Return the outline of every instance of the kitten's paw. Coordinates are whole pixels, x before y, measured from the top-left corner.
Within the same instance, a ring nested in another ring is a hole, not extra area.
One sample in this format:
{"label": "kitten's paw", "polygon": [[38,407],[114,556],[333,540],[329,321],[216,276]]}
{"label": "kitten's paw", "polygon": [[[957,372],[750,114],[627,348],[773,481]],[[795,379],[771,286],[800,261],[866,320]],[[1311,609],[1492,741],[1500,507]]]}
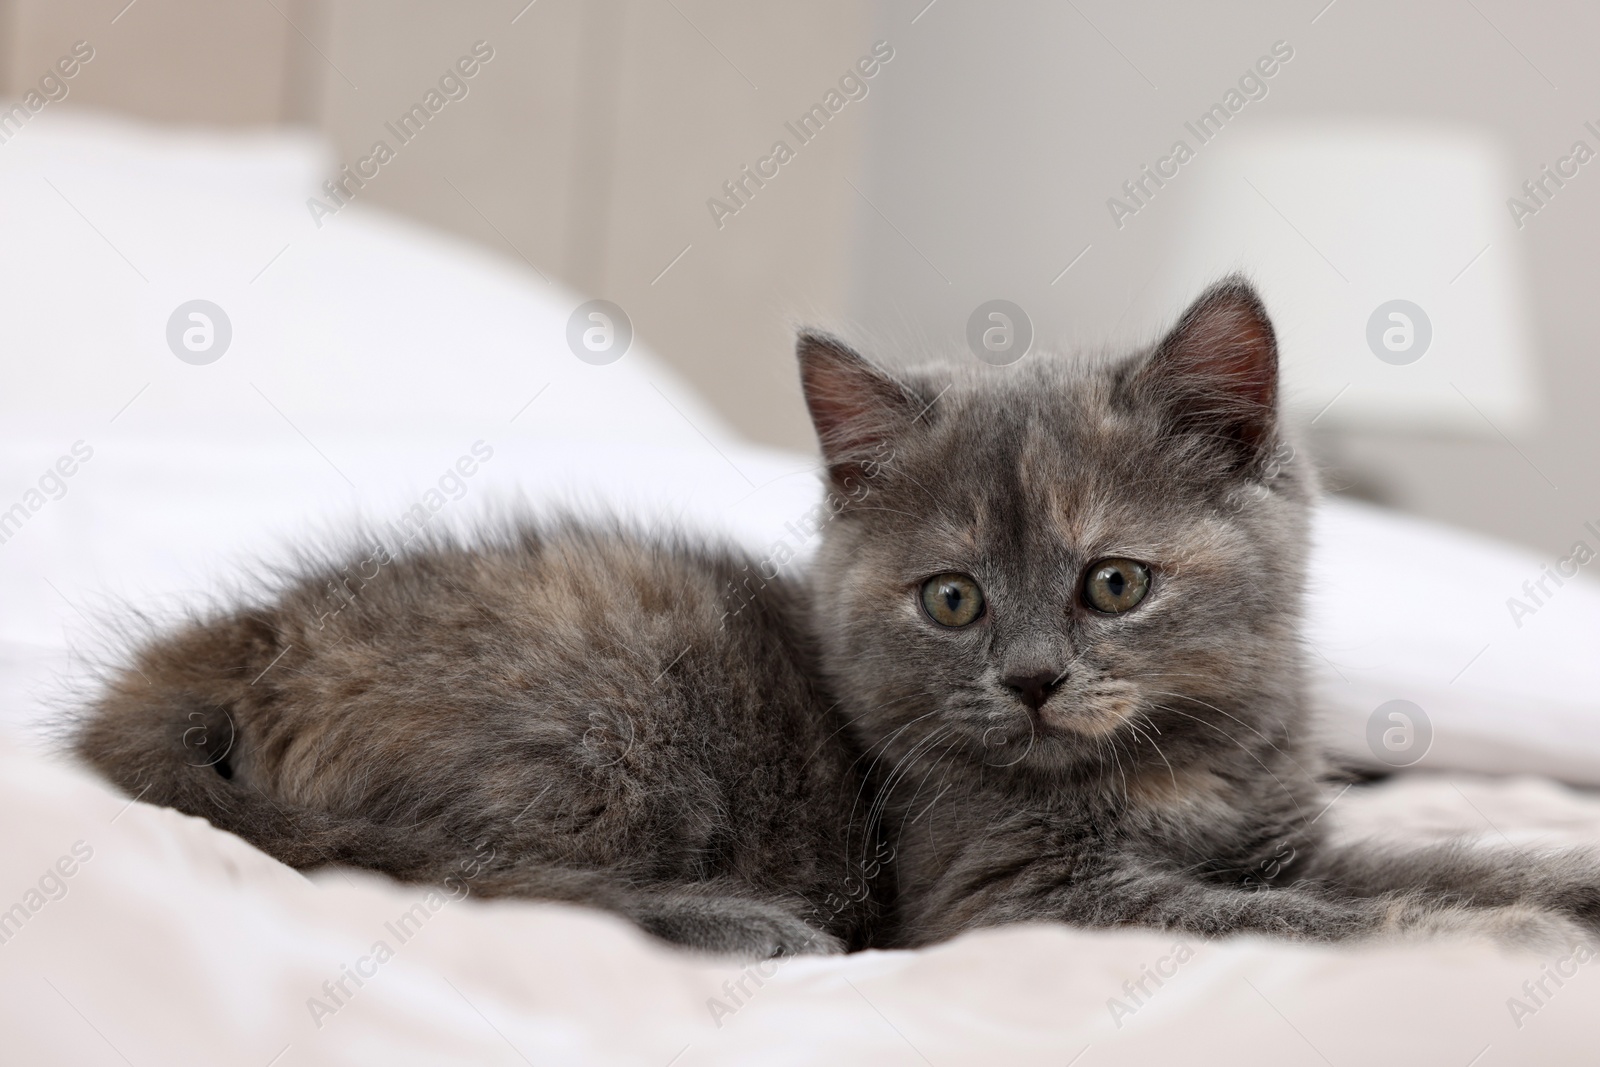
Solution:
{"label": "kitten's paw", "polygon": [[814,927],[780,906],[733,897],[696,897],[680,895],[662,895],[634,908],[633,917],[646,931],[666,941],[706,952],[760,959],[810,954],[838,954],[845,950],[840,939]]}
{"label": "kitten's paw", "polygon": [[1555,911],[1531,905],[1515,905],[1485,908],[1474,908],[1458,906],[1433,907],[1411,904],[1397,907],[1391,915],[1389,930],[1403,938],[1444,935],[1485,938],[1506,946],[1543,952],[1568,951],[1576,944],[1587,941],[1589,935],[1581,924]]}

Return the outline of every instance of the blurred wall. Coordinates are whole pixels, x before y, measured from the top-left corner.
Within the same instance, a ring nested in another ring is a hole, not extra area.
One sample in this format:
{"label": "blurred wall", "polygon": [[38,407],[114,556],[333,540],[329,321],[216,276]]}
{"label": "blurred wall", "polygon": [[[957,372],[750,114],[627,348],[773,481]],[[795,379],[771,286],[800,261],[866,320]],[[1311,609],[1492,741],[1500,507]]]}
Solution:
{"label": "blurred wall", "polygon": [[[270,3],[218,3],[199,0],[65,0],[0,0],[0,73],[8,97],[30,89],[77,40],[87,40],[95,49],[94,59],[71,84],[67,101],[167,121],[231,124],[276,124],[287,118],[286,105],[294,96],[293,29]],[[298,13],[303,0],[274,0],[283,12]]]}
{"label": "blurred wall", "polygon": [[[1005,296],[1033,313],[1041,344],[1109,343],[1147,338],[1165,311],[1143,298],[1177,222],[1161,199],[1120,230],[1109,225],[1105,199],[1280,38],[1297,53],[1243,120],[1359,116],[1475,123],[1505,140],[1521,177],[1556,159],[1600,112],[1600,76],[1585,53],[1600,27],[1600,10],[1544,0],[1361,4],[1351,0],[1241,1],[1223,5],[876,0],[746,5],[724,0],[467,0],[451,5],[367,0],[0,0],[0,85],[14,95],[33,83],[79,38],[93,42],[97,57],[73,82],[70,102],[159,120],[236,125],[314,124],[332,137],[341,163],[353,163],[479,39],[495,52],[455,100],[358,197],[467,237],[573,288],[623,305],[642,335],[753,439],[810,448],[789,351],[792,320],[854,318],[872,330],[950,348],[977,302]],[[1337,486],[1563,554],[1585,519],[1600,519],[1600,363],[1592,355],[1600,180],[1586,171],[1522,230],[1505,229],[1531,265],[1535,349],[1548,413],[1539,429],[1510,443],[1492,434],[1452,440],[1396,431],[1340,432],[1317,441]],[[805,145],[788,132],[880,38],[894,58]],[[715,221],[706,204],[782,138],[796,154],[735,213]]]}

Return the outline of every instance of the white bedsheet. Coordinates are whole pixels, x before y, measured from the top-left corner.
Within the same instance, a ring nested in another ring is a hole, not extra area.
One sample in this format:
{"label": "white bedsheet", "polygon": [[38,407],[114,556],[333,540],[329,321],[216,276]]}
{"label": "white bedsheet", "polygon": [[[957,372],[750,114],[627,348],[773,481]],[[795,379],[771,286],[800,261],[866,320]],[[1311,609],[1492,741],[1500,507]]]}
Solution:
{"label": "white bedsheet", "polygon": [[[1209,943],[1144,932],[1092,933],[1042,925],[976,933],[929,950],[794,960],[754,967],[691,957],[653,943],[620,920],[577,908],[516,902],[443,901],[427,912],[426,891],[352,873],[302,877],[203,821],[123,799],[94,781],[6,745],[0,752],[0,908],[17,904],[74,848],[92,853],[0,947],[0,1060],[8,1064],[229,1064],[283,1067],[317,1064],[636,1064],[653,1067],[723,1064],[1023,1064],[1438,1065],[1593,1064],[1593,1011],[1600,1002],[1600,968],[1460,941],[1386,949],[1308,948],[1251,938]],[[1354,831],[1375,828],[1421,837],[1457,829],[1497,840],[1491,821],[1521,843],[1600,839],[1600,803],[1539,779],[1421,778],[1346,794],[1328,814]],[[370,976],[331,995],[323,987],[359,964]],[[1535,1006],[1522,985],[1543,979],[1550,995]],[[1559,987],[1546,977],[1546,965],[1577,971]],[[372,953],[379,940],[394,954],[380,965]],[[395,925],[421,902],[425,917]],[[1158,987],[1146,969],[1168,973]]]}

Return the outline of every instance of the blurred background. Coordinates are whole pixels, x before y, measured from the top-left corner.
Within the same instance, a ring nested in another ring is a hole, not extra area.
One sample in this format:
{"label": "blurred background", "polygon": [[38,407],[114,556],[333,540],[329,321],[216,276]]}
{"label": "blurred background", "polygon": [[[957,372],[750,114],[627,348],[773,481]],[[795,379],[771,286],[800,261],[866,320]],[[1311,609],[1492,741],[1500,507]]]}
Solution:
{"label": "blurred background", "polygon": [[[344,181],[343,195],[477,243],[495,255],[625,309],[635,331],[744,436],[775,447],[812,448],[791,360],[792,326],[800,320],[838,326],[892,358],[968,357],[969,322],[989,300],[1011,301],[1037,349],[1112,351],[1148,342],[1209,279],[1238,268],[1257,278],[1281,327],[1290,403],[1334,489],[1513,540],[1555,557],[1600,516],[1600,380],[1593,289],[1600,219],[1600,77],[1587,51],[1600,29],[1600,10],[1573,4],[1470,0],[1379,5],[1356,0],[1199,4],[937,0],[747,4],[720,0],[387,0],[0,0],[0,91],[10,100],[66,94],[50,107],[99,111],[158,125],[230,131],[309,129],[328,140],[328,179]],[[45,81],[80,40],[94,49],[60,91]],[[440,82],[483,45],[493,54],[471,76]],[[379,140],[397,149],[392,159],[368,163]],[[306,223],[337,213],[330,194]],[[0,116],[0,138],[26,136]],[[358,190],[340,167],[370,174]]]}

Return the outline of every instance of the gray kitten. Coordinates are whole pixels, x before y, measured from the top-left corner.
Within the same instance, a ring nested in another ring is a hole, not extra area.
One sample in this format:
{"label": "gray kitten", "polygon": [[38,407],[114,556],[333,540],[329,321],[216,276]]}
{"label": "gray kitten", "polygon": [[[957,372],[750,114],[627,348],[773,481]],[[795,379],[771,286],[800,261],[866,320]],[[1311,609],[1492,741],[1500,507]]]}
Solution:
{"label": "gray kitten", "polygon": [[1260,931],[1320,939],[1450,925],[1537,932],[1544,914],[1600,918],[1600,876],[1583,856],[1523,858],[1461,849],[1331,851],[1322,841],[1323,769],[1308,734],[1298,621],[1313,478],[1282,439],[1274,332],[1255,293],[1234,279],[1203,295],[1162,343],[1124,363],[1087,366],[1045,360],[892,378],[829,337],[806,333],[799,344],[803,384],[828,465],[830,522],[808,581],[764,577],[741,553],[569,523],[516,525],[500,535],[306,569],[268,597],[144,641],[84,716],[76,749],[131,794],[204,817],[296,867],[342,862],[460,891],[576,902],[613,909],[665,939],[698,948],[758,955],[930,943],[967,928],[1035,918],[1098,926],[1140,924],[1201,933]]}
{"label": "gray kitten", "polygon": [[[805,335],[799,345],[805,391],[835,486],[851,485],[872,464],[871,496],[830,525],[814,569],[813,623],[828,688],[840,696],[860,742],[889,769],[874,813],[894,843],[898,922],[878,943],[917,947],[977,926],[1051,919],[1091,927],[1146,925],[1200,934],[1254,931],[1321,940],[1407,929],[1473,928],[1513,936],[1565,936],[1568,918],[1600,926],[1600,867],[1583,854],[1529,856],[1448,846],[1410,850],[1329,847],[1319,817],[1333,798],[1308,722],[1300,617],[1314,476],[1286,440],[1278,411],[1276,341],[1261,301],[1237,277],[1206,292],[1154,348],[1122,363],[1085,365],[1035,357],[1003,369],[983,365],[889,376],[829,336]],[[1426,561],[1398,561],[1395,575],[1350,575],[1372,583],[1372,611],[1403,591],[1404,569]]]}
{"label": "gray kitten", "polygon": [[76,751],[132,795],[206,818],[294,867],[351,864],[452,891],[583,903],[619,912],[661,938],[694,948],[752,956],[838,951],[867,944],[884,877],[877,843],[862,836],[863,763],[835,708],[820,689],[802,588],[786,579],[764,580],[739,552],[569,523],[519,526],[463,544],[443,540],[393,558],[382,550],[344,565],[312,566],[258,604],[218,613],[142,643],[127,666],[113,672],[78,728]]}

